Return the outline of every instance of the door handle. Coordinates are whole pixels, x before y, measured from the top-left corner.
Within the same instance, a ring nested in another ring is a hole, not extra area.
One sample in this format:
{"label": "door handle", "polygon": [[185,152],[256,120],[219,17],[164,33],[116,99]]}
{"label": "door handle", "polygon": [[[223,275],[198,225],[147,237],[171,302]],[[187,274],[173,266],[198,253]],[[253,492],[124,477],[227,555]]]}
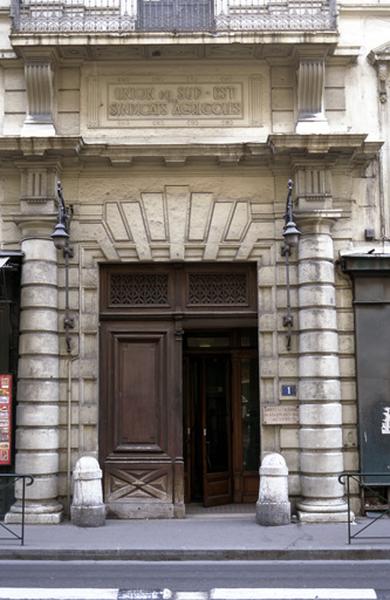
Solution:
{"label": "door handle", "polygon": [[203,436],[206,437],[207,437],[207,429],[205,428],[203,428]]}

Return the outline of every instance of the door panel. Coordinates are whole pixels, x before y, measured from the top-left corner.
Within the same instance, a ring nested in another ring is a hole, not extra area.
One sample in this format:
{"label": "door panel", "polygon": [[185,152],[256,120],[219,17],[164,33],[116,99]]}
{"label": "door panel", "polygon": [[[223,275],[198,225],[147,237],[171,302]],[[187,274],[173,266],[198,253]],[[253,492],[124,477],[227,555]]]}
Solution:
{"label": "door panel", "polygon": [[175,383],[172,373],[181,378],[181,352],[177,350],[178,341],[173,324],[168,322],[119,321],[102,323],[101,349],[102,361],[102,399],[100,423],[100,437],[101,459],[104,470],[105,499],[110,513],[118,517],[167,517],[180,514],[183,510],[183,493],[182,486],[183,476],[180,398],[181,390]]}
{"label": "door panel", "polygon": [[135,446],[151,448],[162,451],[165,444],[161,427],[162,398],[164,391],[158,383],[163,379],[165,339],[163,335],[150,335],[136,336],[126,335],[115,338],[115,353],[116,357],[114,369],[117,388],[115,396],[117,407],[115,414],[115,437],[113,450],[119,450]]}

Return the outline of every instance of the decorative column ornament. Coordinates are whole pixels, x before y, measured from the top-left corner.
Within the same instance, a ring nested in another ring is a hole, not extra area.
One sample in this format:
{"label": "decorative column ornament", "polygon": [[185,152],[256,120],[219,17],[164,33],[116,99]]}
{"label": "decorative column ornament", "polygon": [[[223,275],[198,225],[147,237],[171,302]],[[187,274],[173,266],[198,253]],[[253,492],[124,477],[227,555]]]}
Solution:
{"label": "decorative column ornament", "polygon": [[27,165],[25,163],[17,164],[20,168],[21,172],[21,210],[22,214],[30,214],[32,209],[32,205],[40,205],[40,210],[51,215],[55,207],[55,192],[57,179],[60,168],[55,160],[50,164],[47,160],[44,167],[41,162],[32,162]]}
{"label": "decorative column ornament", "polygon": [[387,92],[388,68],[388,64],[383,62],[378,65],[378,78],[379,98],[380,102],[384,105],[387,101]]}
{"label": "decorative column ornament", "polygon": [[313,209],[327,209],[332,207],[331,178],[330,170],[326,166],[320,169],[315,161],[311,164],[307,161],[303,164],[295,164],[296,172],[296,198],[301,211],[310,211]]}
{"label": "decorative column ornament", "polygon": [[302,233],[299,248],[298,282],[299,286],[299,400],[302,500],[297,504],[300,521],[307,522],[347,521],[348,508],[344,498],[344,489],[338,480],[338,475],[343,471],[341,399],[335,291],[333,243],[331,229],[336,219],[341,215],[340,211],[316,209],[299,217]]}
{"label": "decorative column ornament", "polygon": [[46,58],[41,58],[37,57],[26,61],[24,70],[25,76],[28,106],[26,117],[22,131],[22,135],[47,136],[55,135],[55,130],[53,117],[54,95],[54,69],[51,61]]}
{"label": "decorative column ornament", "polygon": [[316,133],[327,133],[329,128],[324,111],[324,92],[325,70],[325,61],[323,57],[320,58],[300,58],[297,73],[297,109],[298,115],[297,119],[296,132],[301,134]]}

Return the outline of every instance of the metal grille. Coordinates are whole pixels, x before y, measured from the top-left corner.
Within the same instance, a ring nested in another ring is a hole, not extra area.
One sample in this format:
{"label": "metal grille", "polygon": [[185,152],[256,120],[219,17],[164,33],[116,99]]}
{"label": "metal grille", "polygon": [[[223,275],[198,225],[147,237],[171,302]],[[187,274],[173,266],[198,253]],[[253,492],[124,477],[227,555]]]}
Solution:
{"label": "metal grille", "polygon": [[116,306],[120,305],[127,306],[154,305],[168,305],[168,274],[139,273],[131,274],[112,274],[110,280],[110,304]]}
{"label": "metal grille", "polygon": [[134,0],[12,0],[13,31],[37,33],[52,32],[142,32],[202,32],[251,31],[336,30],[335,0]]}
{"label": "metal grille", "polygon": [[190,273],[188,280],[188,305],[248,305],[248,291],[247,278],[246,274],[196,273]]}

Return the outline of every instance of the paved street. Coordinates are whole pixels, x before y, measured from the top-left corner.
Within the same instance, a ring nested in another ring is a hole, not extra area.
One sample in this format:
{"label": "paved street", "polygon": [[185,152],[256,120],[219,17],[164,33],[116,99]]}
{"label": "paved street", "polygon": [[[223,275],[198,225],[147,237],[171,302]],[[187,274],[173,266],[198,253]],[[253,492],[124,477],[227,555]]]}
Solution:
{"label": "paved street", "polygon": [[390,561],[331,561],[209,561],[205,562],[197,561],[173,562],[75,561],[64,562],[56,561],[0,561],[0,588],[9,587],[90,588],[118,588],[150,590],[168,588],[174,592],[181,591],[207,591],[213,588],[374,588],[379,597],[390,598]]}

